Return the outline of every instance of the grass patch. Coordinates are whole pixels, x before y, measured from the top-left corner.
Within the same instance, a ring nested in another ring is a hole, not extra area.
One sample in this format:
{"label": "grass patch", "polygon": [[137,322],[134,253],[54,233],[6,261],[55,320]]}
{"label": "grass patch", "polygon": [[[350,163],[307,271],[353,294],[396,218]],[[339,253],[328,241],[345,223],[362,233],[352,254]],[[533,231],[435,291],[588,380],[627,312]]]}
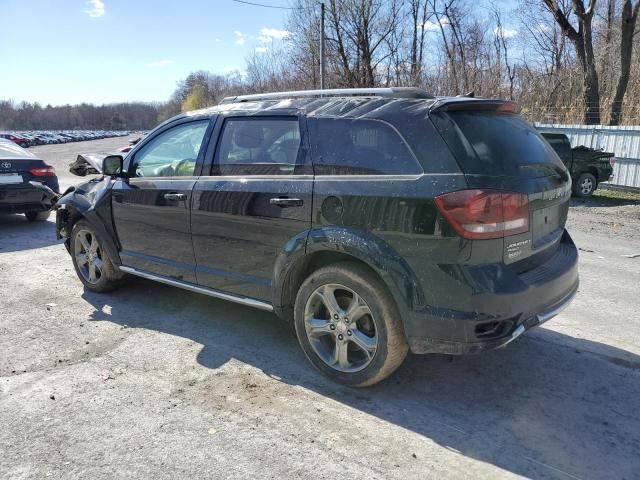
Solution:
{"label": "grass patch", "polygon": [[615,203],[623,203],[627,204],[632,203],[640,203],[640,192],[635,192],[616,190],[602,189],[598,188],[593,194],[593,199]]}

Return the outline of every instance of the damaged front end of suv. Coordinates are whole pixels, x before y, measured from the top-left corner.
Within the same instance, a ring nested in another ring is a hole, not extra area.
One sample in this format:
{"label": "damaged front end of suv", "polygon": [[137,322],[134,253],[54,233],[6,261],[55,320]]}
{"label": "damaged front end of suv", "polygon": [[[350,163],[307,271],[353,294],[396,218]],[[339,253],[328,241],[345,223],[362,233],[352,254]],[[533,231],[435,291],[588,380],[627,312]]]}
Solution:
{"label": "damaged front end of suv", "polygon": [[[111,188],[115,179],[108,176],[99,176],[85,182],[68,188],[58,199],[53,208],[56,212],[56,234],[58,239],[63,239],[66,249],[70,252],[70,239],[73,226],[81,219],[89,222],[101,238],[104,247],[115,264],[119,264],[119,249],[111,220]],[[80,176],[85,176],[101,172],[101,161],[110,154],[87,154],[85,155],[78,155],[78,159],[70,165],[70,172]]]}

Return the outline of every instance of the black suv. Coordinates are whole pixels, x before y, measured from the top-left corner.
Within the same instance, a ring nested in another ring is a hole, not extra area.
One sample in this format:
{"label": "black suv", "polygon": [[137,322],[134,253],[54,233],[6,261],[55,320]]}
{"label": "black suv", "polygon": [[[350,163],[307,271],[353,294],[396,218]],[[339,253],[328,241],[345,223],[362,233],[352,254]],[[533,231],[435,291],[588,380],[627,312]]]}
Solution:
{"label": "black suv", "polygon": [[568,305],[578,288],[577,250],[565,228],[571,186],[570,174],[548,143],[518,113],[513,102],[462,97],[435,98],[418,89],[369,89],[280,93],[228,98],[216,107],[176,116],[156,128],[125,157],[107,156],[103,163],[103,177],[71,189],[58,201],[57,232],[66,243],[79,278],[88,289],[102,293],[119,285],[124,274],[131,274],[277,313],[293,323],[302,349],[312,364],[332,379],[353,386],[369,386],[388,376],[400,365],[408,352],[462,354],[504,346],[528,329],[546,321]]}

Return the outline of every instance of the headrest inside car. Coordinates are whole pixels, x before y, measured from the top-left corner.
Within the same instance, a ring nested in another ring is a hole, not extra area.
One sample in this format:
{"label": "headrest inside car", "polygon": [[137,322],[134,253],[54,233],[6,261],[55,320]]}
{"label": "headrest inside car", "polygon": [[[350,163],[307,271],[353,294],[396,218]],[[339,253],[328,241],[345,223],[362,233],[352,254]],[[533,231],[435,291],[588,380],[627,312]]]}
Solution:
{"label": "headrest inside car", "polygon": [[243,148],[257,148],[263,145],[264,139],[264,135],[262,127],[256,124],[252,125],[253,122],[248,122],[244,125],[241,125],[236,128],[233,135],[233,139],[236,146]]}

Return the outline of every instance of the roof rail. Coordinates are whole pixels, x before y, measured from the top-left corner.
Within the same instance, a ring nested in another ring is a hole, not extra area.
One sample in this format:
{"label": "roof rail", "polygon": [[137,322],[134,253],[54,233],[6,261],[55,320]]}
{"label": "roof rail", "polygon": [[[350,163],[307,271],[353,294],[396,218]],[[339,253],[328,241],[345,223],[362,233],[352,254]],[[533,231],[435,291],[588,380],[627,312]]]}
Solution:
{"label": "roof rail", "polygon": [[316,90],[307,90],[280,92],[225,97],[220,103],[222,104],[268,100],[274,100],[298,98],[313,98],[336,97],[362,96],[369,97],[403,98],[422,99],[434,99],[435,97],[424,90],[420,88],[410,87],[393,87],[389,88],[362,88],[340,89]]}

